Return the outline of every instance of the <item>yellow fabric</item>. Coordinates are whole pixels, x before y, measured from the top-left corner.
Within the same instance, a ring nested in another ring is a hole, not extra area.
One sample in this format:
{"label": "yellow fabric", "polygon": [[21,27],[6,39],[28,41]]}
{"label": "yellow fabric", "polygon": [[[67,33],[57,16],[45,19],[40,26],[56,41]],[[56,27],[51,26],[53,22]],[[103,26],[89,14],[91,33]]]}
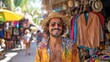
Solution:
{"label": "yellow fabric", "polygon": [[[68,42],[68,46],[66,51],[64,47],[63,49],[62,56],[62,62],[80,62],[78,52],[77,45],[73,46],[75,47],[69,47],[71,46]],[[41,46],[37,48],[36,53],[36,55],[35,62],[49,62],[50,56],[48,49],[47,47],[46,49],[47,44],[44,48],[44,44],[42,42],[43,46],[42,48]],[[46,43],[45,42],[45,44],[46,44]],[[66,46],[67,46],[67,45],[66,44]]]}
{"label": "yellow fabric", "polygon": [[[50,56],[48,54],[46,49],[41,50],[43,51],[39,50],[37,50],[37,53],[35,62],[49,62],[49,60]],[[65,53],[63,51],[62,56],[62,62],[80,62],[78,52],[76,53],[76,57],[74,54],[72,57],[72,52],[70,51],[69,50],[67,54],[68,54],[65,58]],[[41,56],[41,60],[40,58]],[[73,57],[73,61],[72,59]],[[39,54],[39,55],[38,56],[38,54]]]}

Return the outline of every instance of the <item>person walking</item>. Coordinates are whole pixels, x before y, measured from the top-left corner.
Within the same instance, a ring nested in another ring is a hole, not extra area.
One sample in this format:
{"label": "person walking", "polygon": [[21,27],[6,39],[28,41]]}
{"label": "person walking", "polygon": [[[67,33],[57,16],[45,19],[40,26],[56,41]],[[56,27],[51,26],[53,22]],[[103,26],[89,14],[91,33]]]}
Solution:
{"label": "person walking", "polygon": [[[34,62],[79,62],[79,58],[78,53],[77,46],[75,45],[74,44],[72,40],[71,39],[62,37],[62,36],[67,30],[67,21],[68,21],[65,16],[60,14],[61,13],[56,12],[52,12],[48,15],[49,16],[45,18],[42,22],[42,27],[44,31],[45,32],[47,33],[49,38],[48,39],[47,41],[41,41],[38,45],[37,49],[36,50],[36,59],[35,57],[36,61]],[[76,46],[76,47],[72,47],[74,46]]]}
{"label": "person walking", "polygon": [[26,50],[25,48],[26,54],[26,55],[30,55],[30,49],[31,37],[32,37],[31,34],[30,29],[25,29],[24,42],[25,42]]}
{"label": "person walking", "polygon": [[41,42],[42,38],[42,34],[40,30],[37,30],[36,39],[37,44],[36,42],[37,45]]}

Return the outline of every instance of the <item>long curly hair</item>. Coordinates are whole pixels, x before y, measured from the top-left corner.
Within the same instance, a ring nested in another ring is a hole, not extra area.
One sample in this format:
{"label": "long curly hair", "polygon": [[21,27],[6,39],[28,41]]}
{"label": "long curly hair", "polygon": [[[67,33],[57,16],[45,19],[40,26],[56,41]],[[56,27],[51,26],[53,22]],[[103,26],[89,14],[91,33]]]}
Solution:
{"label": "long curly hair", "polygon": [[[62,29],[63,27],[62,31],[61,35],[62,35],[67,32],[68,25],[67,24],[67,20],[66,22],[64,21],[62,20],[64,19],[59,18],[62,22]],[[49,27],[50,19],[48,22],[42,25],[43,30],[47,35],[51,35],[49,33]]]}

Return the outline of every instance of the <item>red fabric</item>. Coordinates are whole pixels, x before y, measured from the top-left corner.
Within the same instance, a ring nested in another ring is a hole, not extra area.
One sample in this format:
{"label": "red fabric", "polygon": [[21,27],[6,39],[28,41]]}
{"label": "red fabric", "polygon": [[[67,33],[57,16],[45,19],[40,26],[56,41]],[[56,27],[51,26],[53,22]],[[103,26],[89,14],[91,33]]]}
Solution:
{"label": "red fabric", "polygon": [[19,21],[14,21],[13,23],[13,27],[16,27],[17,24],[19,24]]}
{"label": "red fabric", "polygon": [[76,15],[74,16],[73,17],[71,21],[71,39],[74,40],[74,21],[76,17]]}
{"label": "red fabric", "polygon": [[92,11],[92,13],[96,14],[99,18],[102,28],[104,28],[104,23],[105,19],[103,15],[100,13]]}

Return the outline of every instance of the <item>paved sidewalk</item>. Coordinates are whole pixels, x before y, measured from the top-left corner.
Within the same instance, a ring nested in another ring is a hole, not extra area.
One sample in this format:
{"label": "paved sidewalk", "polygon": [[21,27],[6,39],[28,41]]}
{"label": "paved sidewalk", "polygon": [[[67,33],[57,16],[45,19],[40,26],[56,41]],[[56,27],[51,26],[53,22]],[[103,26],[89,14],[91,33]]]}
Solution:
{"label": "paved sidewalk", "polygon": [[2,61],[1,59],[0,62],[34,62],[35,61],[36,49],[36,43],[34,41],[31,45],[31,55],[27,55],[25,54],[25,50],[21,50],[20,48],[12,49],[14,50],[10,51],[6,54],[6,59],[5,57]]}

